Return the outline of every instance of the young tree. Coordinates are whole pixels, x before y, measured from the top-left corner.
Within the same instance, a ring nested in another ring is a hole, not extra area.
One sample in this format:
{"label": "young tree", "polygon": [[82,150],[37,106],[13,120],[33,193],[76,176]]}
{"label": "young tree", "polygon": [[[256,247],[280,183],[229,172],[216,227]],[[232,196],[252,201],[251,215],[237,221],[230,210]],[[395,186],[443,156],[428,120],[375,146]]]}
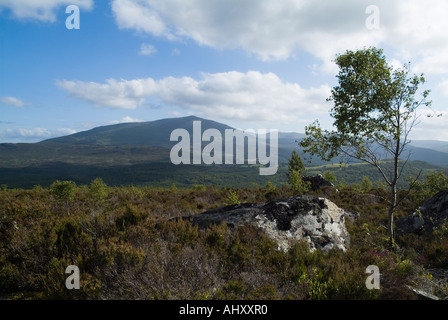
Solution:
{"label": "young tree", "polygon": [[[426,83],[423,74],[410,76],[410,64],[395,70],[388,64],[382,50],[372,47],[356,51],[348,51],[337,56],[335,61],[340,70],[337,76],[340,85],[333,88],[331,97],[326,100],[335,102],[330,114],[334,120],[334,131],[323,130],[317,120],[305,129],[307,137],[300,142],[304,151],[328,161],[338,156],[344,161],[348,159],[356,159],[370,164],[377,168],[388,187],[390,191],[388,216],[389,220],[388,227],[390,238],[390,246],[394,247],[394,223],[393,218],[397,203],[397,182],[410,155],[404,153],[409,142],[409,134],[417,122],[418,117],[416,111],[421,106],[430,106],[431,102],[427,100],[430,91],[426,90],[421,93],[421,97],[416,98],[420,85]],[[392,159],[393,164],[392,170],[388,170],[384,160]]]}
{"label": "young tree", "polygon": [[366,176],[364,176],[362,182],[360,184],[360,188],[362,192],[366,193],[370,191],[373,187],[373,185],[370,179]]}
{"label": "young tree", "polygon": [[97,204],[101,203],[107,196],[108,192],[107,188],[107,184],[100,178],[97,178],[90,182],[89,189],[90,195],[95,202]]}
{"label": "young tree", "polygon": [[304,182],[302,178],[305,173],[305,167],[300,156],[299,156],[294,149],[289,160],[288,170],[286,174],[287,178],[287,182],[292,188],[296,193],[302,194],[308,191],[308,184]]}
{"label": "young tree", "polygon": [[77,187],[75,182],[71,181],[63,181],[55,180],[57,181],[53,182],[49,188],[50,193],[56,198],[56,200],[64,203],[66,207],[68,216],[70,213],[69,202],[73,200],[74,198]]}

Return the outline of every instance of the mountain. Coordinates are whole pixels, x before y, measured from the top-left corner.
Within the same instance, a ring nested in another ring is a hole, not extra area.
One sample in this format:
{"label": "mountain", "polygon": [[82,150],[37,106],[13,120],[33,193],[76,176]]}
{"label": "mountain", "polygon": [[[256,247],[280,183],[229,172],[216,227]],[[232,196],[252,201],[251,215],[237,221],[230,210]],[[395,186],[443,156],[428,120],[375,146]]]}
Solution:
{"label": "mountain", "polygon": [[186,129],[191,135],[193,132],[193,121],[201,121],[202,130],[211,129],[216,129],[223,133],[225,129],[232,129],[230,126],[210,120],[203,119],[193,116],[187,116],[187,117],[164,119],[146,122],[140,122],[126,123],[104,126],[62,137],[50,139],[42,142],[48,142],[69,144],[108,145],[123,145],[146,146],[157,146],[171,148],[174,143],[170,141],[170,136],[172,131],[179,128]]}
{"label": "mountain", "polygon": [[[45,140],[39,144],[43,144],[51,142],[55,143],[75,145],[118,146],[144,146],[168,148],[171,149],[177,142],[170,141],[170,135],[173,130],[180,128],[186,129],[192,137],[193,131],[193,121],[201,121],[202,132],[208,129],[217,129],[224,138],[225,129],[234,129],[231,127],[222,123],[193,116],[164,119],[146,122],[127,123],[104,126],[62,137]],[[443,167],[448,166],[448,149],[448,142],[433,140],[415,140],[407,147],[411,154],[410,161],[424,161],[434,165]],[[279,132],[278,137],[278,151],[279,163],[286,163],[291,154],[292,150],[298,150],[298,142],[306,135],[293,132]],[[312,165],[321,165],[325,164],[324,162],[314,158]],[[165,150],[164,159],[170,154]],[[141,154],[144,154],[144,148],[140,148]],[[201,146],[205,146],[209,142],[204,142]],[[148,149],[154,156],[154,150]],[[101,154],[100,150],[95,154]],[[161,148],[158,152],[163,152]],[[87,155],[82,153],[84,157]]]}
{"label": "mountain", "polygon": [[432,149],[428,147],[417,147],[411,144],[408,147],[409,152],[411,153],[410,160],[415,161],[424,161],[437,166],[444,167],[448,167],[448,152],[439,151],[439,149]]}
{"label": "mountain", "polygon": [[[187,130],[192,140],[193,133],[193,121],[201,121],[201,133],[208,129],[214,129],[219,131],[224,139],[226,129],[235,129],[225,124],[214,121],[193,116],[187,116],[187,117],[164,119],[146,122],[125,123],[98,127],[85,131],[66,136],[45,140],[39,143],[34,147],[51,148],[49,143],[58,144],[62,144],[56,149],[60,151],[58,154],[65,154],[68,144],[72,148],[83,146],[89,146],[81,148],[85,151],[77,155],[82,155],[84,159],[92,157],[87,152],[94,145],[97,150],[96,154],[100,154],[104,152],[105,146],[114,146],[118,154],[121,146],[138,146],[141,154],[153,152],[155,150],[143,148],[145,147],[155,147],[168,148],[168,150],[157,150],[164,155],[158,160],[166,159],[169,155],[169,151],[178,142],[176,141],[170,141],[170,136],[173,131],[180,128]],[[286,163],[293,149],[297,147],[297,141],[304,137],[304,134],[294,133],[285,133],[279,132],[278,139],[278,155],[280,163]],[[122,163],[120,155],[114,162]],[[247,157],[247,142],[245,142],[244,149]],[[210,142],[202,142],[202,148]],[[238,148],[243,146],[235,141]],[[225,150],[223,140],[223,147],[222,152],[224,155]],[[129,150],[124,153],[129,154]],[[135,158],[131,154],[131,159]],[[134,163],[139,161],[130,161]]]}
{"label": "mountain", "polygon": [[432,140],[413,140],[410,145],[414,147],[418,147],[422,148],[429,149],[441,152],[448,153],[448,142],[446,141]]}
{"label": "mountain", "polygon": [[[293,149],[298,150],[298,143],[306,135],[292,132],[278,132],[278,153],[279,169],[277,175],[260,177],[258,169],[259,165],[182,165],[176,166],[171,163],[170,154],[171,148],[179,141],[170,141],[170,135],[176,129],[185,129],[190,136],[190,145],[192,146],[194,121],[201,121],[201,133],[208,129],[216,129],[222,135],[223,155],[225,150],[224,145],[225,129],[234,129],[226,124],[193,116],[165,119],[146,122],[128,123],[104,126],[66,136],[46,140],[32,144],[21,143],[17,144],[7,143],[0,144],[0,184],[21,187],[31,187],[35,184],[47,185],[56,179],[69,179],[79,183],[88,183],[96,177],[101,175],[108,184],[150,184],[168,186],[175,182],[178,186],[196,184],[215,184],[231,186],[249,186],[253,183],[264,184],[268,181],[284,183],[284,172]],[[416,141],[408,147],[412,153],[410,161],[424,161],[433,166],[448,167],[448,153],[443,151],[448,142],[430,141],[421,142]],[[320,166],[329,164],[317,159],[313,159],[311,166]],[[244,147],[246,160],[248,158],[247,141]],[[210,143],[206,141],[202,143],[201,149]],[[269,140],[265,148],[269,150]],[[238,144],[235,148],[243,146]]]}
{"label": "mountain", "polygon": [[201,121],[203,131],[213,127],[221,132],[232,127],[213,121],[191,116],[188,117],[167,119],[145,122],[125,123],[98,127],[85,131],[66,136],[46,140],[32,144],[21,143],[17,144],[7,143],[0,144],[0,167],[7,168],[19,168],[29,166],[46,165],[50,163],[60,163],[109,166],[114,165],[129,165],[146,162],[170,162],[170,149],[178,142],[170,140],[170,135],[173,130],[180,128],[184,128],[192,135],[193,121]]}

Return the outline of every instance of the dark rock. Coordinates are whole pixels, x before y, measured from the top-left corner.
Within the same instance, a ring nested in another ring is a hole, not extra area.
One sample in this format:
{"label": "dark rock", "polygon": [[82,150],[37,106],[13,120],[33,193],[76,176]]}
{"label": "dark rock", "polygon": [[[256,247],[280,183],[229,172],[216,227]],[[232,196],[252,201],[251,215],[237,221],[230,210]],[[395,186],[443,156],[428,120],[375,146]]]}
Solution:
{"label": "dark rock", "polygon": [[202,228],[206,228],[213,224],[219,224],[224,221],[228,226],[232,227],[243,224],[253,219],[256,215],[261,213],[262,209],[261,210],[262,204],[257,204],[248,203],[244,204],[238,204],[222,207],[215,209],[209,210],[200,214],[191,217],[193,225],[197,225]]}
{"label": "dark rock", "polygon": [[311,191],[316,191],[322,188],[323,187],[334,187],[334,185],[329,181],[324,178],[323,177],[321,174],[314,176],[306,176],[301,179],[305,182],[309,182]]}
{"label": "dark rock", "polygon": [[430,233],[448,223],[448,189],[436,193],[437,194],[425,202],[414,212],[406,217],[401,219],[396,222],[396,231],[397,235],[412,233],[421,234]]}

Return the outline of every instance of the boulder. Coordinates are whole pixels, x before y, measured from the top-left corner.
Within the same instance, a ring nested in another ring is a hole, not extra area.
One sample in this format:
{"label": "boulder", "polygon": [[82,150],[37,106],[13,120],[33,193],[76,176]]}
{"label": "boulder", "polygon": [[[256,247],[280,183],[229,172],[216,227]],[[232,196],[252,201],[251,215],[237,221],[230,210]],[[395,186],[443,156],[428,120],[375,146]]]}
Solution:
{"label": "boulder", "polygon": [[326,251],[335,248],[345,251],[349,246],[350,240],[345,224],[345,211],[326,198],[303,195],[270,202],[263,204],[241,204],[228,206],[211,210],[189,217],[194,224],[204,228],[214,224],[224,222],[231,227],[246,225],[259,228],[265,232],[268,237],[276,241],[280,250],[288,251],[292,243],[303,240],[309,245],[310,250],[320,249]]}
{"label": "boulder", "polygon": [[434,229],[441,228],[443,225],[448,226],[448,189],[436,193],[437,194],[422,204],[416,211],[404,218],[397,220],[396,225],[396,231],[397,235],[412,233],[421,234],[430,233],[434,231]]}
{"label": "boulder", "polygon": [[330,181],[326,180],[321,174],[314,176],[306,176],[301,179],[305,182],[309,182],[311,191],[316,191],[326,186],[330,187],[334,187],[334,186]]}

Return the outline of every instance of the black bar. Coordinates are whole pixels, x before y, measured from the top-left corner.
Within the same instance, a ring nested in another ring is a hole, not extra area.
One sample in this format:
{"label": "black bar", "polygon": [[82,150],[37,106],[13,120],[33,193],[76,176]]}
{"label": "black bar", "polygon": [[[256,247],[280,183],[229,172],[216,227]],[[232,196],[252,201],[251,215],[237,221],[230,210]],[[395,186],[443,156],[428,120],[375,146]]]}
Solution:
{"label": "black bar", "polygon": [[337,317],[355,316],[359,319],[366,318],[382,318],[386,315],[391,316],[396,314],[400,316],[413,315],[429,307],[431,311],[446,309],[448,301],[339,301],[335,300],[327,301],[257,301],[248,300],[238,301],[209,300],[205,301],[196,300],[192,301],[174,300],[148,301],[120,301],[106,300],[102,301],[34,300],[26,301],[2,300],[0,304],[0,309],[3,314],[9,314],[17,318],[35,318],[40,315],[50,318],[64,319],[73,317],[82,320],[96,316],[105,319],[109,318],[116,319],[130,320],[136,317],[140,319],[161,319],[165,320],[180,319],[232,319],[236,318],[277,319],[294,317],[294,319],[303,319],[313,314],[320,319],[326,316]]}

